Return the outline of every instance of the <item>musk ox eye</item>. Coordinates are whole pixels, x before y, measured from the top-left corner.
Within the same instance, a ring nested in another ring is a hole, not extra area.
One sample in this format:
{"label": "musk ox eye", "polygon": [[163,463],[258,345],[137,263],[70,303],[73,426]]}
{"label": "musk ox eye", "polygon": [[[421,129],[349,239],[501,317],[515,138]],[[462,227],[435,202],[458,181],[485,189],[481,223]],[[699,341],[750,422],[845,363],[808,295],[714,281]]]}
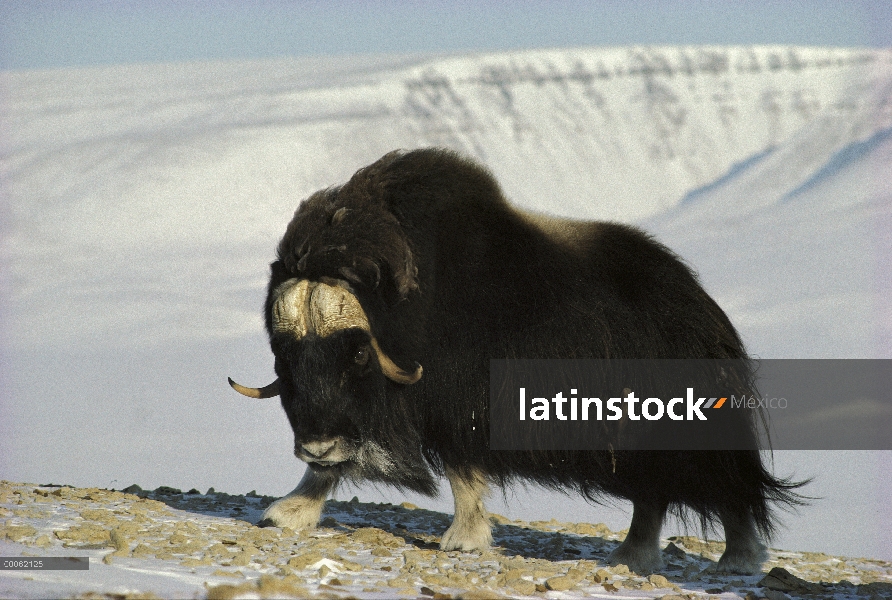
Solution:
{"label": "musk ox eye", "polygon": [[364,366],[367,364],[369,357],[369,348],[363,347],[357,350],[354,356],[354,361],[357,365]]}

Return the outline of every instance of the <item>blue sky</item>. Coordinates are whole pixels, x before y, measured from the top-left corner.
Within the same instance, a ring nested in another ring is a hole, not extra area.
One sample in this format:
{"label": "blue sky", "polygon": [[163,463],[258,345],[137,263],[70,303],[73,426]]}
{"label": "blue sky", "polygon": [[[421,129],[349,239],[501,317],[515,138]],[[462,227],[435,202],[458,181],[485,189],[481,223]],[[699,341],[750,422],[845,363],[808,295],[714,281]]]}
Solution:
{"label": "blue sky", "polygon": [[648,44],[783,44],[882,47],[892,46],[892,3],[886,0],[742,1],[657,0],[648,2],[515,0],[410,1],[406,0],[271,1],[112,0],[56,1],[0,0],[0,69],[30,69],[108,64],[366,53],[445,52],[522,48]]}

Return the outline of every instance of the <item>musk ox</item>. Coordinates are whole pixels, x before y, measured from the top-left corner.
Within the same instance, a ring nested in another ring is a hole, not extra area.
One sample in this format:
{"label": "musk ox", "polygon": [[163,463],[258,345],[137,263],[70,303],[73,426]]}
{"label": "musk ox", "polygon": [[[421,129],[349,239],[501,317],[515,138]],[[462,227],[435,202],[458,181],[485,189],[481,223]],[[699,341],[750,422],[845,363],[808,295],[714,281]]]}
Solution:
{"label": "musk ox", "polygon": [[636,228],[615,223],[574,221],[530,214],[509,205],[489,171],[449,150],[394,151],[356,173],[346,184],[316,192],[300,204],[277,249],[265,304],[265,321],[275,362],[276,382],[258,390],[230,382],[237,391],[255,398],[279,397],[294,432],[294,454],[309,465],[296,490],[268,507],[261,524],[302,529],[316,527],[326,496],[342,479],[378,481],[429,495],[436,493],[436,477],[446,475],[454,495],[455,518],[441,540],[441,549],[471,551],[488,548],[493,538],[483,499],[490,485],[503,487],[518,479],[560,490],[575,490],[593,502],[609,494],[634,503],[629,535],[608,559],[642,572],[661,568],[659,535],[666,513],[698,515],[703,526],[723,525],[727,544],[717,569],[732,572],[757,572],[767,555],[760,537],[772,533],[772,504],[796,504],[795,483],[773,477],[763,466],[758,450],[698,452],[594,451],[492,451],[489,447],[489,362],[491,358],[723,358],[747,360],[744,347],[730,320],[699,284],[695,275],[670,250]]}

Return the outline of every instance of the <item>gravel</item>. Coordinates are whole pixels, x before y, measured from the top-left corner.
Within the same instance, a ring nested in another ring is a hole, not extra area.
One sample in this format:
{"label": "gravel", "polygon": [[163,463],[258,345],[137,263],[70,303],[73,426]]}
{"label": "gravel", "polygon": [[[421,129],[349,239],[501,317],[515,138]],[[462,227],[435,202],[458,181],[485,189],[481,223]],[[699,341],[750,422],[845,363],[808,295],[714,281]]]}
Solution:
{"label": "gravel", "polygon": [[[664,539],[666,569],[657,574],[636,574],[623,565],[608,567],[604,559],[626,534],[611,531],[603,524],[513,521],[494,514],[494,548],[481,554],[439,550],[439,537],[449,525],[452,516],[408,505],[328,501],[319,529],[307,532],[253,526],[274,498],[254,494],[238,495],[163,487],[147,492],[134,485],[122,491],[0,482],[0,548],[7,557],[11,549],[24,556],[90,555],[92,579],[52,579],[43,572],[0,572],[0,594],[23,598],[38,597],[49,590],[81,598],[143,598],[176,596],[217,598],[344,597],[371,598],[417,597],[440,598],[548,597],[675,598],[892,598],[892,564],[880,560],[843,558],[817,553],[773,550],[762,574],[752,576],[720,575],[711,572],[725,544],[687,535]],[[171,586],[126,579],[136,572],[165,575]]]}

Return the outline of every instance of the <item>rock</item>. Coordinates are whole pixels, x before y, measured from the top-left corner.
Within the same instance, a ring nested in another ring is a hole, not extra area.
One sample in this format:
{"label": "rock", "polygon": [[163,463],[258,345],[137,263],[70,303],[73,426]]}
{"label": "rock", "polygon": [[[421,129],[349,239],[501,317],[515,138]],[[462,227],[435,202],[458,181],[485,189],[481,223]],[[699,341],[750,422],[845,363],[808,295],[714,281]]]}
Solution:
{"label": "rock", "polygon": [[232,560],[232,564],[235,566],[246,566],[251,563],[252,557],[255,554],[247,550],[243,550],[235,555]]}
{"label": "rock", "polygon": [[604,537],[608,536],[612,533],[608,527],[602,523],[594,525],[587,523],[579,523],[572,527],[571,530],[579,535],[595,537]]}
{"label": "rock", "polygon": [[611,570],[615,575],[626,575],[630,573],[630,570],[628,566],[623,564],[619,564],[612,567]]}
{"label": "rock", "polygon": [[55,532],[56,537],[64,542],[64,546],[91,545],[101,545],[103,546],[112,544],[110,533],[107,529],[93,523],[85,523],[84,525],[74,526],[66,530],[60,530]]}
{"label": "rock", "polygon": [[308,598],[312,596],[308,590],[300,585],[304,582],[293,576],[280,579],[269,575],[261,575],[259,579],[238,586],[228,585],[222,585],[209,588],[207,596],[209,600],[230,600],[236,598],[252,597],[273,598]]}
{"label": "rock", "polygon": [[131,552],[131,556],[135,558],[142,558],[153,557],[155,554],[155,550],[146,544],[139,543]]}
{"label": "rock", "polygon": [[531,581],[518,578],[514,578],[507,581],[505,585],[518,593],[522,595],[531,595],[536,592],[536,584]]}
{"label": "rock", "polygon": [[127,533],[126,529],[122,527],[118,527],[110,532],[110,539],[114,547],[117,552],[128,552],[129,548],[130,538]]}
{"label": "rock", "polygon": [[397,577],[387,581],[389,587],[399,589],[410,588],[414,589],[414,584],[409,582],[405,578],[401,577]]}
{"label": "rock", "polygon": [[549,578],[544,582],[547,589],[555,591],[566,591],[573,588],[582,579],[564,575]]}
{"label": "rock", "polygon": [[211,574],[214,576],[232,577],[235,578],[244,577],[243,573],[239,571],[228,571],[221,569],[217,569]]}
{"label": "rock", "polygon": [[449,586],[452,582],[445,576],[440,574],[422,573],[420,576],[422,580],[426,583],[443,587]]}
{"label": "rock", "polygon": [[780,591],[769,589],[765,589],[762,593],[767,600],[791,600],[789,596],[784,593]]}
{"label": "rock", "polygon": [[663,553],[670,558],[675,559],[683,560],[687,559],[687,553],[682,549],[677,546],[672,542],[669,542],[665,548],[663,549]]}
{"label": "rock", "polygon": [[37,534],[37,530],[33,527],[29,525],[6,525],[0,528],[0,539],[5,538],[15,542],[19,542],[26,538],[35,536]]}
{"label": "rock", "polygon": [[360,543],[372,544],[390,548],[398,548],[405,545],[405,539],[395,536],[387,532],[377,528],[368,527],[355,530],[352,534],[353,540]]}
{"label": "rock", "polygon": [[696,581],[700,579],[700,567],[696,564],[688,564],[684,569],[682,573],[682,577],[686,580]]}
{"label": "rock", "polygon": [[693,536],[673,536],[668,539],[677,545],[679,544],[691,552],[713,554],[721,555],[725,551],[725,546],[724,542],[705,541]]}
{"label": "rock", "polygon": [[324,558],[322,554],[316,551],[311,551],[291,558],[287,563],[290,567],[301,570],[306,569],[311,565],[316,563]]}
{"label": "rock", "polygon": [[757,585],[766,589],[784,592],[813,593],[818,593],[822,590],[821,586],[804,580],[793,575],[785,569],[780,567],[774,567],[770,571]]}
{"label": "rock", "polygon": [[611,578],[611,574],[607,570],[603,569],[599,569],[593,576],[594,583],[601,583],[607,581]]}
{"label": "rock", "polygon": [[668,588],[677,589],[677,586],[672,583],[664,576],[657,574],[651,574],[647,579],[649,583],[653,585],[657,588]]}
{"label": "rock", "polygon": [[361,564],[342,558],[340,562],[344,568],[350,571],[358,572],[363,570],[365,568]]}
{"label": "rock", "polygon": [[502,515],[495,513],[489,513],[488,516],[490,521],[496,524],[501,525],[505,525],[513,523],[510,519]]}

